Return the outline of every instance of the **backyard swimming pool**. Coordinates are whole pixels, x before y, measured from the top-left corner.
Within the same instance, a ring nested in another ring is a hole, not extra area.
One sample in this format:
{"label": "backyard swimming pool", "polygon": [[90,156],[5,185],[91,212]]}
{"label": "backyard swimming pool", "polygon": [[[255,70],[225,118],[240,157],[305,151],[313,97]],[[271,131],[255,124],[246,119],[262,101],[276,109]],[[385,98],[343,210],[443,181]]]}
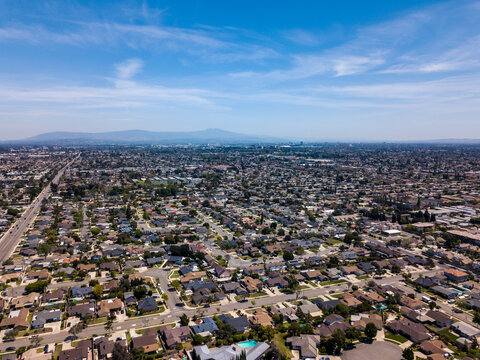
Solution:
{"label": "backyard swimming pool", "polygon": [[257,341],[253,340],[248,340],[250,341],[246,341],[238,343],[237,345],[242,348],[249,348],[254,346],[257,345]]}

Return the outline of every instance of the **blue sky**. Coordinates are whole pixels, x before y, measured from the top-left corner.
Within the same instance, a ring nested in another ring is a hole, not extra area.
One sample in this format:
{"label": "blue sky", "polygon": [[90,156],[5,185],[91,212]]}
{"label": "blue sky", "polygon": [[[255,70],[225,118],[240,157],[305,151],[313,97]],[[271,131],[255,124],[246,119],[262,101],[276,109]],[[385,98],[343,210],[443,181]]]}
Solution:
{"label": "blue sky", "polygon": [[0,0],[0,139],[15,139],[50,131],[105,131],[131,129],[162,131],[184,131],[218,128],[249,134],[261,134],[305,140],[398,140],[452,138],[480,138],[480,1],[387,1],[383,0],[321,1],[211,1],[23,1]]}

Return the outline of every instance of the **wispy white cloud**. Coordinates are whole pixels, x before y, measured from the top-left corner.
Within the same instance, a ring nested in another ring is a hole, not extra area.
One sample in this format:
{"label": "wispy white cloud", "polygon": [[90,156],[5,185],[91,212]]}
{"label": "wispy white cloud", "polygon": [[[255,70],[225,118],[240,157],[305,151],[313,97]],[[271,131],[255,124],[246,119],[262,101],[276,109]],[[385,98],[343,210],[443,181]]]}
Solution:
{"label": "wispy white cloud", "polygon": [[265,72],[243,72],[231,73],[230,76],[234,78],[252,78],[256,80],[288,81],[308,78],[320,75],[330,74],[336,77],[351,75],[362,73],[386,62],[380,53],[362,56],[338,55],[334,56],[330,55],[322,55],[306,54],[293,56],[293,67],[283,70],[276,70]]}
{"label": "wispy white cloud", "polygon": [[129,79],[140,71],[143,66],[143,62],[139,59],[133,58],[135,59],[130,59],[124,62],[120,63],[115,66],[116,67],[117,77],[120,79],[124,80],[128,80]]}
{"label": "wispy white cloud", "polygon": [[319,44],[319,39],[318,35],[315,35],[312,33],[304,30],[298,29],[288,31],[284,32],[284,34],[285,38],[297,44],[308,46],[314,46]]}
{"label": "wispy white cloud", "polygon": [[462,111],[466,108],[474,108],[480,110],[480,73],[460,76],[450,76],[435,80],[426,80],[362,84],[358,85],[331,85],[277,88],[276,90],[260,90],[248,93],[232,93],[224,94],[225,97],[235,100],[241,99],[246,101],[257,103],[266,103],[289,104],[297,106],[305,106],[321,108],[336,109],[341,112],[348,108],[379,109],[395,109],[404,111],[423,108],[435,112],[439,110],[451,112]]}
{"label": "wispy white cloud", "polygon": [[[478,25],[480,21],[480,9],[469,2],[457,2],[453,1],[419,9],[404,14],[396,18],[358,29],[356,33],[350,40],[334,47],[322,48],[316,52],[289,55],[291,62],[290,67],[266,71],[252,71],[232,72],[231,76],[237,78],[248,78],[280,81],[295,80],[321,75],[329,75],[336,77],[360,74],[369,72],[378,74],[425,73],[460,71],[480,68],[480,37]],[[313,37],[309,33],[292,31],[286,37],[301,44],[303,38],[307,44]],[[458,21],[466,23],[458,27]]]}
{"label": "wispy white cloud", "polygon": [[273,58],[279,56],[276,51],[264,45],[236,39],[237,34],[235,30],[226,28],[222,31],[205,28],[184,28],[168,26],[127,24],[112,22],[76,22],[71,24],[69,30],[55,31],[40,25],[21,25],[0,27],[0,42],[14,41],[27,42],[33,44],[44,44],[57,43],[74,46],[102,45],[110,47],[122,47],[126,46],[133,49],[141,49],[153,52],[163,52],[167,51],[192,55],[216,62],[224,62],[247,61]]}
{"label": "wispy white cloud", "polygon": [[214,92],[196,88],[175,88],[135,82],[131,78],[142,69],[143,63],[140,59],[131,59],[115,65],[116,77],[108,79],[112,86],[56,86],[32,88],[32,87],[11,86],[0,87],[0,106],[10,106],[15,103],[32,104],[38,103],[53,104],[60,104],[72,108],[117,108],[140,107],[154,107],[158,105],[172,103],[180,103],[184,106],[207,106],[216,107],[215,103],[210,99],[216,96]]}
{"label": "wispy white cloud", "polygon": [[437,54],[424,54],[414,57],[410,55],[404,63],[393,65],[381,72],[386,73],[428,73],[452,71],[462,71],[474,69],[480,67],[480,34],[463,40],[460,44],[456,43],[452,45],[444,51]]}
{"label": "wispy white cloud", "polygon": [[368,57],[364,56],[348,56],[341,58],[334,59],[332,62],[332,66],[337,76],[354,75],[352,74],[362,73],[372,68],[376,67],[385,63],[385,59],[380,55],[373,55]]}

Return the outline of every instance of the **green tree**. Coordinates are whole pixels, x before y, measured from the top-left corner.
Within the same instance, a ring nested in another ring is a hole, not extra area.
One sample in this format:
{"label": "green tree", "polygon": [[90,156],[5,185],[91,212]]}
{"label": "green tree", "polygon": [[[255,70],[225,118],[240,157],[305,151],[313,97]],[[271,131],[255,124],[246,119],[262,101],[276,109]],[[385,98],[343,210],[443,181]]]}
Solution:
{"label": "green tree", "polygon": [[41,255],[45,256],[45,257],[50,253],[51,249],[51,245],[46,243],[42,243],[38,245],[37,250],[38,254]]}
{"label": "green tree", "polygon": [[261,326],[258,331],[258,335],[261,341],[268,341],[272,340],[275,335],[275,330],[273,327],[269,326]]}
{"label": "green tree", "polygon": [[93,288],[93,294],[94,296],[97,300],[102,298],[103,294],[103,289],[101,285],[100,284],[96,284]]}
{"label": "green tree", "polygon": [[189,322],[189,320],[188,316],[184,313],[180,318],[180,323],[181,321],[182,326],[188,326]]}
{"label": "green tree", "polygon": [[292,322],[289,327],[287,333],[289,338],[290,337],[299,336],[301,333],[301,328],[298,322]]}
{"label": "green tree", "polygon": [[193,336],[193,345],[201,345],[203,344],[205,340],[204,341],[204,337],[199,334],[197,334]]}
{"label": "green tree", "polygon": [[402,351],[402,355],[405,360],[414,360],[415,356],[414,355],[414,350],[413,352],[412,348],[407,348]]}
{"label": "green tree", "polygon": [[45,280],[40,280],[33,283],[28,284],[25,288],[25,290],[27,293],[36,292],[42,293],[49,283],[49,281]]}
{"label": "green tree", "polygon": [[327,340],[326,345],[327,352],[330,354],[339,354],[345,346],[346,344],[346,340],[345,333],[341,330],[337,329],[332,333],[331,337]]}
{"label": "green tree", "polygon": [[123,346],[120,342],[115,342],[112,353],[112,360],[133,360],[133,355],[128,352],[127,347]]}
{"label": "green tree", "polygon": [[136,299],[141,299],[145,297],[146,296],[148,291],[146,287],[142,285],[140,285],[135,288],[133,292]]}
{"label": "green tree", "polygon": [[338,303],[335,307],[333,311],[335,313],[340,315],[345,318],[349,316],[349,311],[348,307],[344,304],[342,303]]}
{"label": "green tree", "polygon": [[473,321],[475,323],[480,324],[480,311],[476,311],[474,312]]}
{"label": "green tree", "polygon": [[345,330],[346,339],[347,338],[352,341],[354,341],[360,338],[361,336],[361,331],[354,327],[350,327]]}
{"label": "green tree", "polygon": [[377,328],[374,323],[371,323],[371,322],[367,324],[365,328],[365,335],[371,340],[372,340],[376,337],[377,333]]}
{"label": "green tree", "polygon": [[288,284],[288,289],[289,289],[293,292],[295,292],[298,288],[299,290],[299,283],[295,276],[291,275],[289,276],[288,276],[286,280],[287,280]]}
{"label": "green tree", "polygon": [[288,251],[284,251],[283,255],[283,259],[286,261],[290,261],[294,259],[294,256],[292,252]]}

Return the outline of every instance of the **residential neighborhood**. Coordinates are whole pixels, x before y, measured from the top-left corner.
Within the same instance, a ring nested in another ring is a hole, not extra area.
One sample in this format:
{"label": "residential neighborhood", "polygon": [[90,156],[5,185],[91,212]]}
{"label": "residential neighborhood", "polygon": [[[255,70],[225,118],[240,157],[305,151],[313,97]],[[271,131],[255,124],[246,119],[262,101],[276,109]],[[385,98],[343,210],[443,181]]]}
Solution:
{"label": "residential neighborhood", "polygon": [[250,359],[377,359],[380,353],[383,359],[476,359],[480,354],[480,260],[480,153],[476,147],[431,147],[418,149],[407,145],[395,147],[321,145],[316,146],[172,147],[45,148],[41,150],[3,149],[0,158],[2,252],[0,316],[1,359],[83,360],[88,359]]}

